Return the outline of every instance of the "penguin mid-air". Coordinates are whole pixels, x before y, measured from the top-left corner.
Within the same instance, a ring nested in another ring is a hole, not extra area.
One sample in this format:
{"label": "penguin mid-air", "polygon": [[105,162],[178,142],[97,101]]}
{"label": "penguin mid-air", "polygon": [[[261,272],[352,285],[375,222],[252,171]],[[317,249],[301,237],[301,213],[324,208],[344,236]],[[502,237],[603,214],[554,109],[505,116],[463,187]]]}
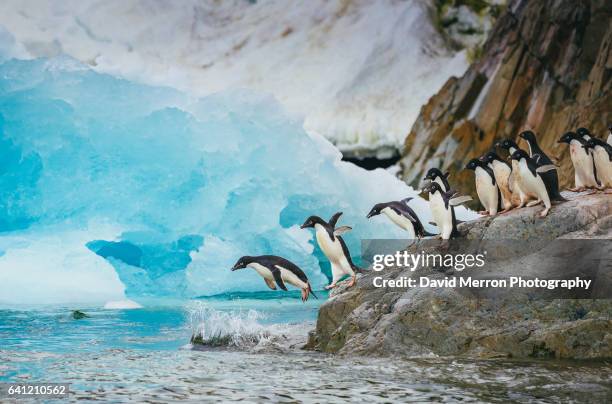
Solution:
{"label": "penguin mid-air", "polygon": [[543,173],[551,170],[555,168],[555,165],[550,165],[538,167],[535,163],[524,150],[518,149],[511,156],[512,160],[518,162],[518,168],[521,178],[521,187],[525,189],[526,192],[536,195],[538,199],[534,202],[530,202],[527,206],[534,206],[540,203],[544,203],[545,209],[540,213],[540,217],[545,217],[548,213],[551,207],[551,203],[547,188],[541,175]]}
{"label": "penguin mid-air", "polygon": [[396,225],[409,233],[409,238],[413,239],[418,238],[435,235],[426,231],[414,210],[408,206],[408,202],[414,198],[407,198],[400,201],[385,202],[374,205],[366,217],[369,219],[374,216],[384,214]]}
{"label": "penguin mid-air", "polygon": [[503,209],[500,213],[505,213],[513,208],[512,195],[512,189],[510,186],[510,175],[512,171],[511,166],[496,153],[494,151],[490,151],[481,157],[481,161],[485,162],[493,171],[497,185],[500,191],[502,205]]}
{"label": "penguin mid-air", "polygon": [[[529,154],[536,164],[537,167],[545,166],[554,164],[553,162],[538,145],[535,134],[531,131],[523,131],[518,135],[527,142],[529,149]],[[552,201],[565,201],[565,198],[562,197],[559,191],[559,181],[556,169],[545,172],[541,176],[547,188],[550,197]],[[580,128],[586,130],[584,128]]]}
{"label": "penguin mid-air", "polygon": [[301,295],[302,301],[306,301],[311,293],[317,300],[318,298],[313,291],[308,279],[304,272],[296,265],[284,258],[272,255],[264,255],[260,256],[242,256],[231,269],[233,271],[248,267],[252,268],[264,279],[267,286],[272,290],[276,290],[276,286],[283,290],[287,291],[286,282],[301,289]]}
{"label": "penguin mid-air", "polygon": [[338,212],[331,217],[328,223],[318,216],[310,216],[301,226],[302,229],[309,228],[314,228],[317,242],[322,251],[329,260],[331,264],[332,274],[332,283],[325,288],[330,289],[337,287],[337,282],[344,276],[348,275],[352,278],[347,287],[352,287],[356,281],[356,272],[361,270],[353,263],[348,247],[340,235],[352,229],[348,226],[343,226],[336,228],[336,223],[343,212]]}
{"label": "penguin mid-air", "polygon": [[426,181],[433,181],[438,183],[441,187],[442,191],[446,192],[450,190],[450,185],[448,181],[450,174],[449,172],[443,173],[437,168],[430,168],[427,173],[423,180]]}
{"label": "penguin mid-air", "polygon": [[481,203],[485,210],[478,213],[480,214],[494,216],[497,214],[500,201],[500,192],[496,183],[494,172],[485,162],[478,159],[473,159],[468,162],[465,168],[471,170],[475,171],[475,181],[477,194]]}
{"label": "penguin mid-air", "polygon": [[[521,176],[517,160],[512,160],[511,168],[512,168],[511,174],[508,180],[509,186],[513,193],[517,195],[519,199],[519,203],[516,208],[523,208],[530,199],[534,199],[534,195],[529,194],[521,185]],[[520,150],[517,144],[512,139],[505,139],[495,145],[507,151],[508,151],[510,158],[515,151]]]}
{"label": "penguin mid-air", "polygon": [[574,132],[566,132],[558,141],[558,143],[565,143],[569,144],[570,150],[570,156],[574,167],[575,177],[575,187],[570,189],[570,191],[577,192],[581,192],[588,188],[595,188],[599,189],[600,185],[597,176],[595,162],[592,155],[588,149],[587,142],[585,139]]}
{"label": "penguin mid-air", "polygon": [[438,182],[432,181],[427,184],[422,190],[424,192],[429,192],[429,204],[434,221],[440,231],[438,237],[447,240],[458,235],[457,226],[457,222],[455,214],[454,207],[468,201],[473,199],[468,196],[459,196],[452,190],[444,191]]}
{"label": "penguin mid-air", "polygon": [[584,146],[584,147],[592,150],[592,156],[594,160],[597,176],[603,187],[606,187],[606,193],[610,193],[612,190],[612,145],[609,144],[600,139],[592,137],[588,140]]}

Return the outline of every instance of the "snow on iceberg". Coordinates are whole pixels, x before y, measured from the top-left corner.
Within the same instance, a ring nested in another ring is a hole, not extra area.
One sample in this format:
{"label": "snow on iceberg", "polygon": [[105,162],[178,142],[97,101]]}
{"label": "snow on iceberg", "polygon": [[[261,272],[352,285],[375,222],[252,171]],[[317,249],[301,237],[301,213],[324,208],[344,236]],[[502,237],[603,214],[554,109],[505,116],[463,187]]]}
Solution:
{"label": "snow on iceberg", "polygon": [[[88,300],[91,290],[100,290],[99,300],[121,300],[126,298],[111,279],[113,268],[130,298],[141,296],[192,297],[240,290],[245,291],[265,290],[265,283],[252,271],[233,273],[228,270],[240,255],[277,254],[294,261],[304,269],[316,287],[327,283],[310,233],[297,227],[310,213],[328,217],[336,211],[346,212],[341,222],[355,227],[346,240],[358,255],[360,238],[403,237],[403,233],[383,220],[366,221],[365,215],[375,202],[414,195],[414,191],[383,170],[368,172],[341,160],[339,152],[322,137],[304,132],[301,121],[288,115],[271,96],[242,91],[217,94],[196,100],[171,89],[144,86],[93,71],[71,59],[63,57],[54,59],[10,60],[0,65],[0,232],[0,270],[2,294],[18,286],[22,300],[55,301],[64,294]],[[413,202],[425,222],[430,219],[422,199]],[[54,280],[41,296],[36,294],[41,281]],[[16,254],[26,251],[31,260],[23,263]],[[78,282],[71,282],[72,275],[81,273]]]}

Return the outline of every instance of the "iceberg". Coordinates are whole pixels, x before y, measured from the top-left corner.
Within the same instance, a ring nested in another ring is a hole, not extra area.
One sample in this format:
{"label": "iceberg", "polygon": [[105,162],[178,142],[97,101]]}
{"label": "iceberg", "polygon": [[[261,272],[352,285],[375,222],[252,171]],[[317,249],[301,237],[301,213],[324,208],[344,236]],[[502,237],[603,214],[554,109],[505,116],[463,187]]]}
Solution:
{"label": "iceberg", "polygon": [[[229,269],[240,255],[279,254],[291,260],[304,269],[316,289],[327,283],[325,260],[309,232],[298,227],[311,213],[327,217],[338,211],[345,212],[340,222],[355,227],[346,237],[348,245],[357,257],[362,238],[401,238],[404,234],[383,220],[368,220],[364,217],[375,202],[417,195],[413,190],[384,170],[366,171],[342,160],[339,151],[321,136],[304,132],[302,119],[288,114],[271,95],[238,89],[197,99],[168,88],[147,86],[96,72],[68,56],[47,59],[9,60],[0,65],[0,300],[23,303],[93,300],[102,302],[149,297],[187,298],[236,291],[265,291],[266,285],[252,270],[233,274]],[[412,203],[426,224],[430,218],[424,201],[417,198]]]}

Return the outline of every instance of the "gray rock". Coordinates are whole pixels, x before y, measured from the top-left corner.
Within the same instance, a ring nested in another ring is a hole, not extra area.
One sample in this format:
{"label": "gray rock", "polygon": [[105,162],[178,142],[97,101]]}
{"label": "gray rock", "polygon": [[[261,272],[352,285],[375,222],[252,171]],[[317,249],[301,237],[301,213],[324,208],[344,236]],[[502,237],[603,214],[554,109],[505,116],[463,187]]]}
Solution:
{"label": "gray rock", "polygon": [[[419,272],[396,267],[386,269],[382,272],[362,275],[354,288],[346,289],[346,284],[340,286],[320,308],[316,329],[310,335],[306,348],[333,353],[386,356],[459,355],[484,358],[503,357],[526,358],[612,358],[612,299],[583,299],[535,298],[524,290],[513,288],[504,293],[496,292],[495,298],[471,294],[463,288],[375,288],[372,283],[373,277],[382,275],[386,278],[411,277]],[[493,262],[482,276],[516,274],[544,277],[553,273],[556,261],[549,257],[558,256],[565,260],[580,257],[580,251],[571,251],[571,247],[585,242],[571,239],[612,238],[612,196],[601,194],[575,196],[566,192],[567,202],[554,206],[547,218],[541,219],[537,216],[542,207],[525,208],[492,218],[484,218],[459,225],[465,239],[480,242],[507,239],[507,245],[515,246],[506,259]],[[601,264],[610,285],[610,260]],[[569,247],[567,251],[550,251],[557,245]],[[447,274],[439,272],[430,276],[444,278]],[[566,241],[550,243],[557,239]]]}

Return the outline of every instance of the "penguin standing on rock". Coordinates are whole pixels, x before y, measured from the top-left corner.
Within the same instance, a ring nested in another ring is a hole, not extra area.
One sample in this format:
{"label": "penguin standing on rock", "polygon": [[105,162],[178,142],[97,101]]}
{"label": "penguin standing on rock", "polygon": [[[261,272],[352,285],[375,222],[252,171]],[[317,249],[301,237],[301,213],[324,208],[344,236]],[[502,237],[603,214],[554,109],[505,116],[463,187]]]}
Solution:
{"label": "penguin standing on rock", "polygon": [[500,201],[500,192],[496,183],[494,172],[487,164],[479,159],[473,159],[468,162],[465,168],[471,170],[475,171],[475,175],[476,189],[479,199],[485,210],[480,212],[480,214],[494,216],[497,214]]}
{"label": "penguin standing on rock", "polygon": [[574,167],[575,175],[575,187],[570,189],[570,191],[577,192],[581,192],[588,188],[600,188],[600,185],[597,176],[595,164],[593,157],[588,149],[587,142],[584,138],[574,132],[566,132],[558,141],[558,143],[567,143],[570,147],[570,156]]}
{"label": "penguin standing on rock", "polygon": [[276,290],[276,286],[283,290],[287,291],[286,282],[301,289],[301,293],[302,301],[307,301],[310,294],[319,299],[313,291],[308,279],[304,272],[296,265],[284,258],[272,255],[264,255],[260,256],[242,256],[231,269],[233,271],[248,267],[252,268],[264,279],[267,286],[272,290]]}
{"label": "penguin standing on rock", "polygon": [[[545,166],[554,164],[553,162],[538,145],[535,134],[531,131],[524,131],[518,135],[527,142],[529,147],[529,154],[536,164],[537,167]],[[556,169],[545,172],[541,176],[547,188],[550,197],[552,201],[565,201],[565,198],[562,197],[559,191],[559,181]],[[585,130],[584,128],[580,128]]]}
{"label": "penguin standing on rock", "polygon": [[423,192],[429,192],[429,202],[432,215],[435,222],[440,231],[439,238],[446,240],[459,235],[457,228],[457,222],[455,214],[454,207],[472,199],[470,196],[458,196],[453,190],[443,191],[442,187],[438,182],[432,181],[423,188]]}
{"label": "penguin standing on rock", "polygon": [[[518,161],[512,160],[511,168],[512,168],[511,174],[508,180],[510,189],[512,189],[513,194],[517,195],[519,199],[519,204],[517,208],[523,208],[529,200],[534,198],[534,195],[529,194],[521,185],[521,176]],[[505,139],[495,145],[508,151],[510,156],[511,157],[515,151],[520,150],[517,144],[512,139]]]}
{"label": "penguin standing on rock", "polygon": [[408,206],[408,202],[414,198],[407,198],[400,201],[395,201],[379,203],[374,206],[366,216],[368,219],[376,215],[384,214],[396,225],[409,233],[409,238],[413,239],[418,238],[422,238],[428,236],[434,236],[434,234],[427,232],[413,209]]}
{"label": "penguin standing on rock", "polygon": [[332,283],[325,288],[331,289],[336,287],[339,280],[345,275],[352,277],[348,287],[354,286],[356,281],[356,273],[362,270],[354,264],[351,258],[348,247],[340,235],[352,229],[348,226],[343,226],[336,228],[336,223],[343,212],[338,212],[330,218],[329,223],[318,216],[310,216],[301,226],[302,229],[309,228],[314,228],[317,242],[319,246],[331,263],[332,275]]}
{"label": "penguin standing on rock", "polygon": [[480,160],[486,163],[493,171],[496,183],[500,191],[501,201],[503,209],[500,213],[505,213],[513,208],[512,195],[512,190],[509,181],[512,170],[511,166],[505,161],[503,161],[499,155],[493,151],[491,151],[482,156]]}
{"label": "penguin standing on rock", "polygon": [[610,193],[612,190],[612,145],[609,144],[600,139],[592,137],[587,141],[584,147],[592,150],[592,157],[594,161],[597,176],[601,183],[606,189],[606,193]]}
{"label": "penguin standing on rock", "polygon": [[511,155],[511,159],[518,162],[518,168],[521,178],[521,185],[526,192],[536,195],[538,199],[534,202],[530,202],[527,206],[534,206],[540,203],[545,204],[545,209],[540,213],[540,217],[545,217],[548,213],[551,207],[551,203],[547,188],[541,174],[555,168],[555,165],[550,165],[538,167],[534,161],[528,155],[524,150],[518,149]]}

